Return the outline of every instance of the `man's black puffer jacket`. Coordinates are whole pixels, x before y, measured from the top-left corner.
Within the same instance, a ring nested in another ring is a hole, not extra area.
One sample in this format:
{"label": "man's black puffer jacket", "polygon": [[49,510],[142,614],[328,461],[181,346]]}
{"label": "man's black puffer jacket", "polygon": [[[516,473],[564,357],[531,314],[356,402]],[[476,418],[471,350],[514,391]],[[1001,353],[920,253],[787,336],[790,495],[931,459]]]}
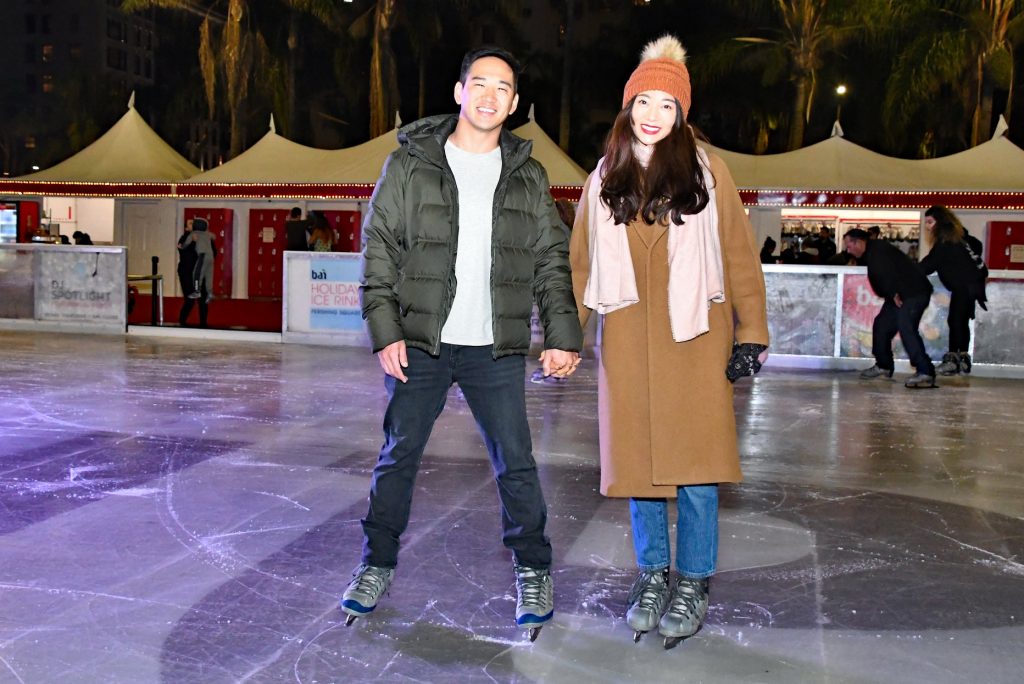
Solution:
{"label": "man's black puffer jacket", "polygon": [[[374,192],[363,227],[362,314],[367,323],[374,353],[399,340],[434,355],[439,355],[441,329],[449,314],[456,290],[455,263],[458,240],[458,195],[454,177],[444,155],[444,145],[459,120],[455,115],[424,118],[401,129],[398,137],[401,147],[389,156]],[[530,157],[532,144],[502,129],[500,140],[502,169],[495,193],[492,232],[491,298],[495,357],[529,352],[532,305],[535,297],[545,333],[545,348],[579,352],[583,343],[572,290],[566,232],[556,212],[544,168]]]}

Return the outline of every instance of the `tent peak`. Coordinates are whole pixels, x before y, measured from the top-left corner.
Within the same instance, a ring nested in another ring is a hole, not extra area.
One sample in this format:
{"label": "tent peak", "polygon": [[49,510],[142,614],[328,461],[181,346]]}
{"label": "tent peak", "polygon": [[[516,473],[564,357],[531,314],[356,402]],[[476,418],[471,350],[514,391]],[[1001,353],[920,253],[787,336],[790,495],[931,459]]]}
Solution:
{"label": "tent peak", "polygon": [[400,128],[402,124],[400,116],[400,112],[396,111],[395,116],[395,128],[396,130]]}
{"label": "tent peak", "polygon": [[1005,136],[1008,132],[1009,127],[1004,115],[1001,114],[998,119],[998,121],[992,136],[992,140],[995,140],[996,138]]}
{"label": "tent peak", "polygon": [[272,133],[276,133],[276,128],[273,113],[270,114],[269,125],[269,131]]}
{"label": "tent peak", "polygon": [[134,109],[135,103],[135,93],[134,89],[131,93],[128,103],[128,108],[129,110]]}
{"label": "tent peak", "polygon": [[838,119],[834,122],[830,136],[831,137],[844,137],[844,132]]}
{"label": "tent peak", "polygon": [[528,114],[528,121],[533,122],[535,119],[535,114],[534,110],[535,104],[531,102],[530,108]]}

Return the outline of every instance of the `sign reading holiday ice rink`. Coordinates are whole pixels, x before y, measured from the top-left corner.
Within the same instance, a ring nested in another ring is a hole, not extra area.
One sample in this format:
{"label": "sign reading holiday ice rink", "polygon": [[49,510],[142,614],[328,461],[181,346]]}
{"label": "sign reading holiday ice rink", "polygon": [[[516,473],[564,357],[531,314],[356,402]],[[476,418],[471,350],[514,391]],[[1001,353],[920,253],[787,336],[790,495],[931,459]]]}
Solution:
{"label": "sign reading holiday ice rink", "polygon": [[364,328],[359,300],[360,254],[354,253],[286,252],[284,334],[299,333],[306,341],[334,343],[363,340]]}

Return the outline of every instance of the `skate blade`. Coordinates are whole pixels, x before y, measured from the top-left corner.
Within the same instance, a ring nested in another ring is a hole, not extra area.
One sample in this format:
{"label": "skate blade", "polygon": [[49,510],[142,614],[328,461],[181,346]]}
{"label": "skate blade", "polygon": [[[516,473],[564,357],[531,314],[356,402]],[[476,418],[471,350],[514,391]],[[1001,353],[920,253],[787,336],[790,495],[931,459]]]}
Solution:
{"label": "skate blade", "polygon": [[638,643],[645,632],[637,630],[635,630],[633,636],[633,641],[634,643]]}
{"label": "skate blade", "polygon": [[663,647],[665,650],[669,650],[673,649],[680,643],[690,637],[664,637]]}
{"label": "skate blade", "polygon": [[346,627],[350,626],[354,623],[358,616],[357,616],[353,614],[348,614],[345,621],[345,625]]}
{"label": "skate blade", "polygon": [[539,627],[533,627],[528,630],[529,641],[532,643],[536,641],[543,627],[537,626]]}

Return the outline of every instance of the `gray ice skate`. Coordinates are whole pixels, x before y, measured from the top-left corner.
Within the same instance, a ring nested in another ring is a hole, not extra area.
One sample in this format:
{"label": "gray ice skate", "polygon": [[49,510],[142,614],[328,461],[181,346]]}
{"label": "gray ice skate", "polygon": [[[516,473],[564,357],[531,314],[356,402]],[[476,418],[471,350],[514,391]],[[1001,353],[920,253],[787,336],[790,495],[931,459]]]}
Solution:
{"label": "gray ice skate", "polygon": [[703,625],[708,609],[709,583],[707,579],[695,579],[681,577],[677,578],[669,608],[659,622],[659,633],[665,637],[664,648],[671,649],[681,641],[697,633]]}
{"label": "gray ice skate", "polygon": [[394,569],[362,564],[354,572],[354,578],[345,591],[340,604],[343,611],[348,615],[345,623],[348,627],[359,617],[369,614],[375,609],[380,598],[388,589],[394,574]]}
{"label": "gray ice skate", "polygon": [[516,620],[517,625],[527,628],[531,642],[535,641],[541,629],[553,617],[553,585],[549,570],[515,565],[514,569],[516,578],[517,597]]}
{"label": "gray ice skate", "polygon": [[657,627],[670,597],[669,576],[669,570],[666,568],[661,570],[641,571],[631,587],[628,600],[629,606],[626,616],[627,623],[634,631],[633,639],[635,643],[639,641],[642,635]]}

